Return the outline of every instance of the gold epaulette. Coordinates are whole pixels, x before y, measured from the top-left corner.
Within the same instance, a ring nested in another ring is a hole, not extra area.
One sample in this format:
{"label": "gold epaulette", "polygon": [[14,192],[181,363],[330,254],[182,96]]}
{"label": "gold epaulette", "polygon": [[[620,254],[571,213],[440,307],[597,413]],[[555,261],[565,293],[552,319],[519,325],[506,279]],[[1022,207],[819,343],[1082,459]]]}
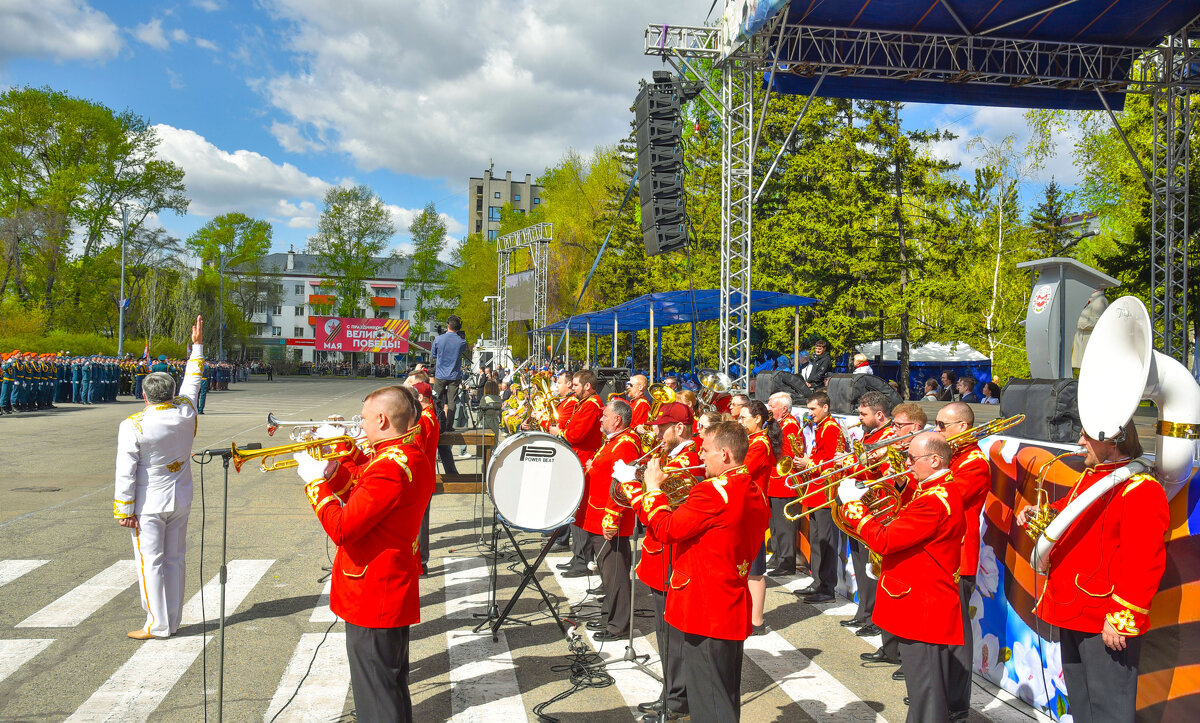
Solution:
{"label": "gold epaulette", "polygon": [[129,415],[126,419],[131,422],[134,427],[139,433],[143,432],[141,424],[144,418],[144,409],[133,414]]}
{"label": "gold epaulette", "polygon": [[1146,473],[1140,473],[1131,476],[1124,486],[1121,495],[1124,496],[1144,482],[1148,481],[1157,483],[1157,479],[1152,474]]}
{"label": "gold epaulette", "polygon": [[945,507],[948,515],[951,514],[951,508],[948,502],[948,491],[944,485],[940,484],[923,490],[917,496],[934,495]]}

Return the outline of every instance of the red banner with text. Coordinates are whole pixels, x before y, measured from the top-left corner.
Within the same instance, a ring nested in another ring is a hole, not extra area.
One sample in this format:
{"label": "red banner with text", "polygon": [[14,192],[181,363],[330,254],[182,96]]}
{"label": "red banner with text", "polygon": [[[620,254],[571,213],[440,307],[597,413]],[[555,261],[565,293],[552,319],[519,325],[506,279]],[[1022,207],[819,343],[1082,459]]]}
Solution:
{"label": "red banner with text", "polygon": [[379,352],[404,354],[408,352],[409,321],[405,320],[378,318],[370,319],[362,318],[318,317],[315,326],[315,349],[326,351],[359,352]]}

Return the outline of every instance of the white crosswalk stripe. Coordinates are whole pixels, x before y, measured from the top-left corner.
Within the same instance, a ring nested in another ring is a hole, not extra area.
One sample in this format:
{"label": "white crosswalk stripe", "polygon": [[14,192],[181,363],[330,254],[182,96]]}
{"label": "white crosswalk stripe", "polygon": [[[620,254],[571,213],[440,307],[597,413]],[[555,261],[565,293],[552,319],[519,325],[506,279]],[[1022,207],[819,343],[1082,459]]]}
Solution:
{"label": "white crosswalk stripe", "polygon": [[[492,641],[490,628],[476,634],[464,625],[461,629],[447,631],[446,636],[450,665],[452,720],[458,723],[470,723],[488,721],[513,721],[525,719],[526,713],[506,635],[500,630],[497,643]],[[445,574],[445,595],[447,616],[459,619],[471,618],[474,612],[486,612],[488,573],[486,561],[480,558],[443,558]]]}
{"label": "white crosswalk stripe", "polygon": [[[829,603],[805,603],[820,610],[823,614],[828,615],[850,617],[856,615],[858,607],[857,603],[835,596],[835,600]],[[789,578],[777,579],[771,577],[790,593],[794,593],[809,586],[813,582],[810,576],[796,575]],[[882,647],[882,635],[857,636],[876,648]]]}
{"label": "white crosswalk stripe", "polygon": [[[214,635],[177,637],[166,640],[151,640],[143,643],[131,657],[75,711],[68,721],[117,721],[146,720],[200,654],[205,645]],[[226,612],[236,610],[274,560],[233,560],[228,567],[229,575],[226,599]],[[200,622],[201,603],[199,591],[184,605],[183,624]],[[215,613],[219,605],[219,575],[205,586],[205,609]],[[149,670],[155,671],[153,676],[146,675]]]}
{"label": "white crosswalk stripe", "polygon": [[341,716],[350,690],[350,675],[345,633],[307,633],[302,635],[263,719],[269,721],[292,723],[304,723],[336,720]]}
{"label": "white crosswalk stripe", "polygon": [[793,646],[773,630],[765,635],[751,637],[746,640],[744,654],[774,680],[783,691],[816,721],[880,721],[885,720],[834,677]]}
{"label": "white crosswalk stripe", "polygon": [[46,564],[49,560],[28,560],[16,559],[14,560],[0,560],[0,587],[1,587]]}
{"label": "white crosswalk stripe", "polygon": [[16,625],[16,627],[72,627],[79,624],[137,581],[136,561],[130,559],[118,561]]}
{"label": "white crosswalk stripe", "polygon": [[325,583],[323,590],[313,611],[308,622],[317,623],[330,623],[335,622],[338,618],[332,611],[330,607],[330,600],[332,580],[330,580]]}
{"label": "white crosswalk stripe", "polygon": [[[636,706],[641,703],[657,699],[661,692],[661,683],[632,664],[622,660],[626,652],[628,641],[597,642],[593,631],[587,630],[586,626],[580,626],[579,631],[584,634],[602,659],[611,663],[604,668],[612,677],[635,718],[641,718]],[[581,601],[586,596],[589,582],[589,577],[565,578],[562,571],[557,568],[557,563],[565,563],[569,558],[565,556],[546,557],[546,563],[554,572],[555,578],[570,601]],[[635,634],[633,640],[633,650],[636,655],[648,655],[647,666],[661,677],[661,663],[656,652],[645,635]],[[598,575],[591,577],[592,581],[598,584]],[[627,580],[620,584],[628,584]],[[651,620],[648,625],[654,625]]]}
{"label": "white crosswalk stripe", "polygon": [[0,640],[0,683],[24,664],[48,647],[55,640],[51,639],[14,639],[10,640]]}

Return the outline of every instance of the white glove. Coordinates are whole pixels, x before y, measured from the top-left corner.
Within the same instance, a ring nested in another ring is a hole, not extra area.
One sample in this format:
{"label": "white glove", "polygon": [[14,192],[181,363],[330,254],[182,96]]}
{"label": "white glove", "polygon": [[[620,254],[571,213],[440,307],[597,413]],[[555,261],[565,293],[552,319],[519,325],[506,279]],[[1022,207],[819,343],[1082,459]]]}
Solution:
{"label": "white glove", "polygon": [[297,462],[297,472],[300,478],[306,483],[318,480],[324,480],[331,474],[336,466],[336,462],[332,460],[324,461],[316,459],[306,452],[298,452],[293,455],[293,459]]}
{"label": "white glove", "polygon": [[622,483],[627,483],[632,481],[636,478],[637,467],[636,467],[618,459],[614,464],[613,473],[613,478]]}
{"label": "white glove", "polygon": [[314,430],[312,439],[328,439],[345,435],[344,427],[328,424],[322,424]]}

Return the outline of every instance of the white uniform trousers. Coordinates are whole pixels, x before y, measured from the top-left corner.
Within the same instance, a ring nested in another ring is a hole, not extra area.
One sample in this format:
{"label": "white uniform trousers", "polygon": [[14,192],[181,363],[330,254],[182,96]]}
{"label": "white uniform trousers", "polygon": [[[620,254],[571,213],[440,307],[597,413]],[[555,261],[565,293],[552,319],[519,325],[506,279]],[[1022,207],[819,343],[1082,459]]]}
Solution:
{"label": "white uniform trousers", "polygon": [[139,528],[131,531],[135,557],[138,567],[138,579],[142,605],[147,614],[144,630],[157,637],[166,637],[175,633],[180,625],[184,589],[186,532],[191,505],[170,512],[138,515]]}

